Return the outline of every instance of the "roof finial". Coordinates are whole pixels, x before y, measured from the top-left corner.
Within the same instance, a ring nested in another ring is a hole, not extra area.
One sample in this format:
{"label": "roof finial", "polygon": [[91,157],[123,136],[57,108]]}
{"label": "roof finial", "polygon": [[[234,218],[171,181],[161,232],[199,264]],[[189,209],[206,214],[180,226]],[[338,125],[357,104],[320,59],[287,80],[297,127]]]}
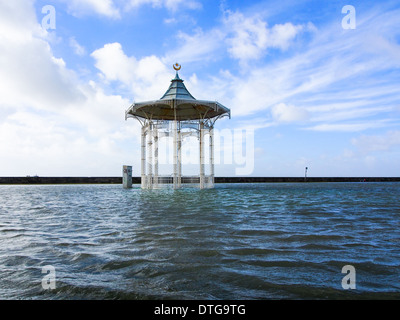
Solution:
{"label": "roof finial", "polygon": [[174,70],[179,71],[181,69],[181,65],[177,63],[176,62],[173,66]]}

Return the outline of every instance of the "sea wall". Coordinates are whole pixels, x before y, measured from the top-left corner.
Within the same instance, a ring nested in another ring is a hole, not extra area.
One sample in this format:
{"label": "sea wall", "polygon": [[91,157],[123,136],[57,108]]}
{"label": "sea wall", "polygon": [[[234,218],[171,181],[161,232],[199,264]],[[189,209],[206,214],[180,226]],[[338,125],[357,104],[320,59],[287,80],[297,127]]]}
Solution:
{"label": "sea wall", "polygon": [[[321,182],[389,182],[400,181],[400,177],[309,177],[306,179],[303,177],[215,177],[215,183],[288,183]],[[70,184],[122,184],[122,177],[41,177],[35,176],[31,177],[27,176],[28,177],[0,177],[0,184]],[[133,184],[140,184],[141,178],[139,177],[132,177]]]}

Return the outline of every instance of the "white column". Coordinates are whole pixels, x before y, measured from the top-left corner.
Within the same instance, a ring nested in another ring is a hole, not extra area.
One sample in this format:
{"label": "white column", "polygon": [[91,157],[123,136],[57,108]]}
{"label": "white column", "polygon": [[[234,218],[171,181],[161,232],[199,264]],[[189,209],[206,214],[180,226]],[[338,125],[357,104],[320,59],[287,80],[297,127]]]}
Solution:
{"label": "white column", "polygon": [[177,134],[178,136],[177,149],[178,147],[177,153],[178,151],[177,160],[177,176],[178,174],[177,183],[177,187],[179,188],[181,187],[182,171],[182,134],[180,128]]}
{"label": "white column", "polygon": [[141,188],[144,189],[146,188],[146,143],[146,125],[143,125],[141,131]]}
{"label": "white column", "polygon": [[159,138],[158,133],[158,129],[159,128],[155,127],[154,134],[154,178],[155,182],[154,183],[156,187],[158,184],[158,172],[159,167],[158,148],[158,140]]}
{"label": "white column", "polygon": [[210,138],[209,143],[209,147],[210,165],[210,180],[211,187],[214,187],[214,129],[212,125],[209,130],[209,134]]}
{"label": "white column", "polygon": [[148,179],[147,184],[147,188],[151,189],[152,187],[153,167],[153,156],[152,152],[153,136],[153,127],[152,123],[149,123],[148,132],[148,140],[147,145],[148,149],[148,153],[147,158],[148,156],[147,169],[148,167],[147,174]]}
{"label": "white column", "polygon": [[200,128],[199,137],[200,135],[199,143],[200,163],[200,189],[204,189],[205,172],[204,159],[204,125],[203,121],[200,121]]}
{"label": "white column", "polygon": [[178,163],[177,144],[177,134],[178,136],[177,129],[177,122],[178,121],[174,120],[173,125],[173,186],[175,190],[178,186],[177,184],[178,180],[177,177],[178,175],[177,171]]}

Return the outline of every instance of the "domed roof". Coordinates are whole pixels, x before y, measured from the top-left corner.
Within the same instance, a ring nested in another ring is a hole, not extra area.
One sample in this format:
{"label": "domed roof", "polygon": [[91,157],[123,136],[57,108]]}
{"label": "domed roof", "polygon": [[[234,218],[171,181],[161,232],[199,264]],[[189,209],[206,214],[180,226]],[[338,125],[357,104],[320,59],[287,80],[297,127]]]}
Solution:
{"label": "domed roof", "polygon": [[170,86],[166,92],[161,98],[161,100],[182,99],[194,100],[196,99],[192,96],[183,83],[184,82],[183,80],[179,78],[178,72],[176,72],[176,76],[175,78],[171,80],[171,82]]}
{"label": "domed roof", "polygon": [[[126,117],[137,117],[154,120],[177,120],[181,121],[187,120],[212,119],[226,115],[230,117],[230,110],[221,104],[215,101],[197,100],[192,96],[183,83],[183,80],[179,78],[178,71],[181,67],[177,64],[173,66],[176,71],[176,75],[175,78],[171,80],[171,83],[168,89],[162,97],[158,100],[142,102],[132,104],[126,112]],[[178,70],[175,66],[179,66]]]}

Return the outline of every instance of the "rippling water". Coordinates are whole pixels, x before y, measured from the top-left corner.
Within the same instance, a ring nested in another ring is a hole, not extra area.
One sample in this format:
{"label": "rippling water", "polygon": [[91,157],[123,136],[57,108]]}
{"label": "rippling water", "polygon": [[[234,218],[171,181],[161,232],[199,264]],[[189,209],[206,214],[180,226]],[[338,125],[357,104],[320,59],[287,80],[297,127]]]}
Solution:
{"label": "rippling water", "polygon": [[[400,183],[217,184],[215,189],[142,190],[137,187],[126,191],[119,185],[68,185],[0,186],[0,298],[5,299],[283,299],[400,298]],[[353,265],[356,271],[356,290],[343,290],[341,268],[346,265]],[[42,289],[42,266],[53,265],[56,273],[56,289],[48,290]]]}

